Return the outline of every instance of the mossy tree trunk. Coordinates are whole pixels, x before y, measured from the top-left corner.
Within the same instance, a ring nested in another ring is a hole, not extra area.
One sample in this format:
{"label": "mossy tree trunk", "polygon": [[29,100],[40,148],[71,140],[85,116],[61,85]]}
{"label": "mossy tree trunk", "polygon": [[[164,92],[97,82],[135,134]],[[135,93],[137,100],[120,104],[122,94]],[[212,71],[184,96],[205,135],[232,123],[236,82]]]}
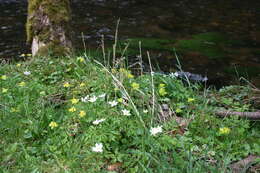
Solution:
{"label": "mossy tree trunk", "polygon": [[28,0],[28,14],[26,27],[27,35],[27,43],[31,44],[32,52],[33,56],[49,56],[47,55],[54,56],[62,56],[67,55],[72,53],[72,44],[70,34],[70,29],[69,25],[71,17],[70,4],[69,0]]}

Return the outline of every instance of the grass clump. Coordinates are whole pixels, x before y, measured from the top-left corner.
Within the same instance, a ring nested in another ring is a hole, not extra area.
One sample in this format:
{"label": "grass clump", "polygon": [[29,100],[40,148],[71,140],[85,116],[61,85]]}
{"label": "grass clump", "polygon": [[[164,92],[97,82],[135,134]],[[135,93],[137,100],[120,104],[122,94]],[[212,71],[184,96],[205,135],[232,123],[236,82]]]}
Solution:
{"label": "grass clump", "polygon": [[[0,131],[0,171],[5,172],[124,172],[220,172],[218,171],[229,172],[228,165],[232,162],[240,159],[250,154],[260,154],[259,148],[259,125],[250,123],[247,119],[229,118],[221,119],[214,116],[212,110],[223,107],[241,111],[253,109],[249,103],[245,104],[243,100],[248,90],[243,90],[244,95],[240,95],[236,92],[227,92],[233,96],[220,95],[228,89],[223,88],[222,92],[218,92],[207,90],[202,95],[200,86],[195,84],[188,87],[181,81],[171,77],[154,74],[148,75],[135,76],[127,69],[105,67],[89,56],[81,56],[74,58],[53,59],[49,58],[35,58],[22,63],[2,65],[0,69]],[[187,121],[186,125],[180,123],[177,118]]]}

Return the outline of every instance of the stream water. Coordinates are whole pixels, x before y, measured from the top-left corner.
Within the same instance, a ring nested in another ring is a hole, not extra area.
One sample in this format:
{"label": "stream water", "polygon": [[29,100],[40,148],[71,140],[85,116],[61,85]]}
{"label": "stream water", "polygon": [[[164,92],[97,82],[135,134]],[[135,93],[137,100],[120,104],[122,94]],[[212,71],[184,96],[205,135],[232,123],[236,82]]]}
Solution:
{"label": "stream water", "polygon": [[[72,23],[76,45],[79,49],[83,47],[82,39],[84,40],[89,50],[100,46],[101,35],[104,35],[106,44],[113,40],[117,21],[120,17],[119,34],[119,40],[132,39],[136,41],[141,39],[144,51],[149,50],[154,61],[158,63],[162,71],[176,71],[176,52],[179,57],[183,70],[208,76],[215,83],[223,85],[240,77],[244,77],[257,86],[260,86],[260,0],[249,0],[245,1],[235,0],[219,0],[215,1],[203,0],[127,0],[72,0],[71,5],[73,14],[72,19]],[[0,0],[0,59],[18,58],[20,54],[29,52],[29,47],[25,42],[26,38],[25,31],[25,25],[27,13],[27,0]],[[138,49],[133,44],[132,48]],[[136,53],[133,51],[132,56]],[[172,51],[174,47],[176,51]]]}

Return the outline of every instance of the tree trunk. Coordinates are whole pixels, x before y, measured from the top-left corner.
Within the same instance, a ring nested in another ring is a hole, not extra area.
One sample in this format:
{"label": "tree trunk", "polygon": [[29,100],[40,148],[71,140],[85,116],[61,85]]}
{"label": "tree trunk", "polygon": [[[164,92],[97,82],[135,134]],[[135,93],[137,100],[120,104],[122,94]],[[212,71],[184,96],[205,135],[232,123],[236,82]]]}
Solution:
{"label": "tree trunk", "polygon": [[67,55],[72,53],[72,44],[70,36],[70,30],[69,23],[71,18],[70,11],[70,4],[69,0],[28,0],[28,14],[26,27],[27,35],[27,41],[31,46],[33,56],[62,56]]}

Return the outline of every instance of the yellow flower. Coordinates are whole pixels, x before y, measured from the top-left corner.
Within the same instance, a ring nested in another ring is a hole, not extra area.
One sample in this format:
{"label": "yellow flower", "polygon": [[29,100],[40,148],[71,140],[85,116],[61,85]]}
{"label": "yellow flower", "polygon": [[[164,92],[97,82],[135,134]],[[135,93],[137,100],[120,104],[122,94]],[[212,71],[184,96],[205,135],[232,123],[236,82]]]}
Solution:
{"label": "yellow flower", "polygon": [[196,100],[193,98],[188,98],[188,102],[192,102]]}
{"label": "yellow flower", "polygon": [[13,112],[11,113],[15,112],[19,112],[19,110],[15,108],[11,108],[10,112]]}
{"label": "yellow flower", "polygon": [[141,86],[137,83],[135,82],[134,81],[131,85],[134,90],[138,90],[140,87]]}
{"label": "yellow flower", "polygon": [[22,54],[19,56],[24,57],[26,56],[26,54]]}
{"label": "yellow flower", "polygon": [[115,68],[112,68],[111,71],[111,73],[115,74],[117,71]]}
{"label": "yellow flower", "polygon": [[161,83],[160,85],[159,83],[159,88],[161,88],[165,87],[165,84]]}
{"label": "yellow flower", "polygon": [[82,119],[86,114],[86,112],[84,111],[80,111],[79,114],[79,115]]}
{"label": "yellow flower", "polygon": [[77,99],[73,98],[72,100],[71,98],[71,103],[73,104],[77,104],[79,101],[79,99]]}
{"label": "yellow flower", "polygon": [[19,62],[17,65],[16,63],[16,67],[20,67],[21,65]]}
{"label": "yellow flower", "polygon": [[70,84],[67,82],[65,82],[63,86],[66,88],[70,87]]}
{"label": "yellow flower", "polygon": [[76,108],[74,107],[72,107],[67,111],[71,112],[75,112],[76,110]]}
{"label": "yellow flower", "polygon": [[126,69],[122,68],[120,68],[119,71],[121,73],[125,73],[126,71]]}
{"label": "yellow flower", "polygon": [[123,98],[119,98],[116,100],[120,103],[124,102],[123,101]]}
{"label": "yellow flower", "polygon": [[231,130],[229,129],[231,128],[226,127],[222,127],[224,128],[219,128],[219,133],[222,134],[229,134]]}
{"label": "yellow flower", "polygon": [[33,55],[31,54],[25,54],[29,57]]}
{"label": "yellow flower", "polygon": [[2,93],[6,93],[8,90],[9,89],[3,88],[2,89]]}
{"label": "yellow flower", "polygon": [[183,111],[179,108],[178,108],[174,111],[177,113],[181,113]]}
{"label": "yellow flower", "polygon": [[84,87],[86,84],[82,82],[82,84],[81,82],[79,86],[81,87]]}
{"label": "yellow flower", "polygon": [[165,96],[167,93],[165,89],[166,88],[159,88],[159,93],[161,96]]}
{"label": "yellow flower", "polygon": [[50,121],[49,127],[52,129],[58,127],[58,124],[56,122],[52,121],[51,123]]}
{"label": "yellow flower", "polygon": [[17,86],[23,87],[27,84],[25,82],[21,82],[17,84],[19,85]]}
{"label": "yellow flower", "polygon": [[130,78],[134,78],[134,74],[133,76],[130,72],[127,74],[127,78],[132,79]]}
{"label": "yellow flower", "polygon": [[7,76],[6,75],[2,75],[1,78],[2,80],[6,80],[7,78]]}
{"label": "yellow flower", "polygon": [[80,62],[84,62],[86,60],[82,57],[79,57],[76,59]]}

